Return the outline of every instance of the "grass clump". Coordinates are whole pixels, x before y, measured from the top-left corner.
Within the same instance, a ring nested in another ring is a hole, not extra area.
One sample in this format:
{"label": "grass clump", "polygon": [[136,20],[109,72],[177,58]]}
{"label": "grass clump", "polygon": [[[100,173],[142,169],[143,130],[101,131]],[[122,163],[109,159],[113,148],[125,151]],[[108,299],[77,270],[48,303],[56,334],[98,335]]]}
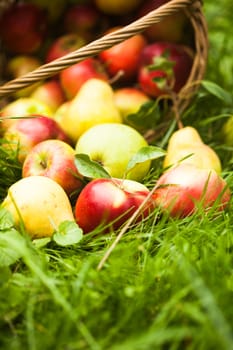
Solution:
{"label": "grass clump", "polygon": [[56,248],[51,245],[38,250],[34,248],[32,244],[24,245],[22,253],[23,259],[14,265],[13,269],[2,269],[3,280],[1,284],[1,327],[2,331],[1,342],[2,348],[13,349],[53,349],[163,349],[167,348],[176,349],[231,349],[233,343],[231,326],[233,317],[231,305],[232,295],[232,249],[233,239],[231,234],[233,222],[229,212],[220,214],[216,218],[205,216],[199,218],[194,216],[181,221],[168,219],[161,220],[154,226],[152,217],[147,223],[143,223],[125,235],[115,249],[102,269],[98,272],[97,265],[112,241],[108,236],[97,249],[83,242],[83,247]]}

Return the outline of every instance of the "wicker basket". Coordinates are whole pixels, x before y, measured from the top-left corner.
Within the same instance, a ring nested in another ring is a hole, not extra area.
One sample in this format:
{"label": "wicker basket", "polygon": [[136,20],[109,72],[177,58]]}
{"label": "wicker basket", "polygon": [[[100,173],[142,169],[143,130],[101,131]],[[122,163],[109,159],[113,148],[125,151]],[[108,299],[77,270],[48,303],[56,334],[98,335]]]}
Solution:
{"label": "wicker basket", "polygon": [[[180,10],[184,10],[190,21],[194,32],[194,48],[195,56],[191,72],[188,80],[186,84],[179,93],[177,106],[181,115],[189,105],[192,98],[197,91],[205,73],[208,53],[208,33],[206,21],[202,11],[202,0],[172,0],[157,9],[150,12],[146,15],[118,30],[106,35],[67,55],[47,64],[42,65],[37,69],[19,78],[10,81],[0,86],[0,103],[14,92],[35,82],[51,77],[65,68],[83,60],[88,57],[93,56],[106,49],[129,38],[134,35],[144,31],[148,27],[153,24],[159,22],[167,16]],[[13,1],[7,0],[1,2],[1,6],[0,11]]]}

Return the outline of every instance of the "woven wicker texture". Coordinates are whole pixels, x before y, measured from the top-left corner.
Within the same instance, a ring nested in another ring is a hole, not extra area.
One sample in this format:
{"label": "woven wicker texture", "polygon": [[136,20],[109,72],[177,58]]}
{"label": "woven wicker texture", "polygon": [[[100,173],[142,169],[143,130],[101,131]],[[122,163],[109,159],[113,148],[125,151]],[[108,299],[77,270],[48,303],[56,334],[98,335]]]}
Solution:
{"label": "woven wicker texture", "polygon": [[193,95],[197,90],[202,79],[205,73],[208,53],[208,32],[206,22],[202,10],[202,2],[199,0],[171,0],[171,1],[124,27],[118,30],[106,35],[71,53],[47,64],[42,65],[37,69],[19,78],[9,81],[0,87],[0,99],[10,95],[14,92],[33,83],[50,77],[61,71],[65,68],[83,60],[88,57],[93,56],[106,49],[127,39],[136,34],[141,32],[154,23],[160,22],[165,17],[182,9],[185,10],[186,14],[189,18],[193,28],[195,44],[195,54],[193,66],[188,80],[186,84],[180,92],[178,104],[180,113],[188,106]]}

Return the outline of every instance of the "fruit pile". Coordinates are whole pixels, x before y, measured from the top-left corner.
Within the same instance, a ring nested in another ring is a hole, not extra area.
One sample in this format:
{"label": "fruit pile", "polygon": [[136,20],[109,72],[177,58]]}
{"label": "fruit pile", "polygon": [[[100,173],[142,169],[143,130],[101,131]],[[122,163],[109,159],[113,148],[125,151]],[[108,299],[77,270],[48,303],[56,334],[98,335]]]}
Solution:
{"label": "fruit pile", "polygon": [[[188,79],[193,63],[194,52],[192,27],[184,12],[180,11],[153,25],[144,31],[91,57],[74,64],[49,78],[32,84],[13,93],[1,110],[1,145],[16,154],[22,170],[22,177],[10,186],[1,206],[10,212],[17,228],[23,223],[26,232],[33,238],[52,236],[64,221],[76,222],[85,234],[97,229],[105,232],[118,229],[133,217],[135,223],[144,219],[157,210],[179,218],[192,214],[201,208],[205,210],[224,210],[230,199],[230,191],[225,180],[221,176],[221,162],[214,150],[204,143],[196,130],[190,126],[181,127],[170,138],[167,151],[156,147],[144,137],[148,127],[154,127],[155,122],[166,106],[176,102],[176,98]],[[81,48],[94,40],[118,29],[166,3],[168,0],[147,0],[113,1],[97,0],[82,2],[67,2],[60,0],[55,4],[42,0],[14,2],[2,13],[0,19],[0,37],[5,57],[5,67],[3,79],[8,80],[17,78],[43,65]],[[144,183],[144,179],[153,172],[154,160],[164,157],[162,172],[151,191]]]}

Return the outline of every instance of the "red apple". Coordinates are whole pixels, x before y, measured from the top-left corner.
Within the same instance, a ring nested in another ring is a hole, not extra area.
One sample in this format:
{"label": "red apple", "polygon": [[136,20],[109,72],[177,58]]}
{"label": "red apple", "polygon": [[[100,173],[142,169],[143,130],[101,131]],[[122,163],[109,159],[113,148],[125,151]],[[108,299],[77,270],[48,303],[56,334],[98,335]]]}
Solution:
{"label": "red apple", "polygon": [[49,79],[40,85],[34,90],[30,96],[35,99],[41,102],[42,102],[50,108],[52,112],[56,111],[60,105],[64,103],[66,99],[65,98],[64,92],[59,81],[56,79]]}
{"label": "red apple", "polygon": [[6,131],[3,136],[3,139],[11,143],[12,141],[12,148],[17,147],[19,150],[19,159],[22,163],[26,156],[33,146],[44,140],[51,139],[58,139],[66,142],[71,143],[69,138],[56,122],[56,121],[48,117],[39,115],[31,115],[21,119],[17,119]]}
{"label": "red apple", "polygon": [[[157,23],[155,23],[150,26],[143,32],[146,37],[151,41],[165,41],[178,43],[183,42],[186,27],[189,22],[187,17],[184,12],[181,10],[165,17],[164,19]],[[141,6],[138,12],[138,16],[139,18],[144,16],[151,11],[156,9],[165,4],[171,0],[145,0]]]}
{"label": "red apple", "polygon": [[103,18],[102,13],[101,15],[95,6],[91,3],[81,3],[79,4],[72,4],[68,7],[64,13],[63,17],[64,29],[65,32],[77,33],[88,41],[92,40],[100,30],[101,25]]}
{"label": "red apple", "polygon": [[[84,233],[88,233],[101,226],[106,233],[110,228],[117,229],[126,222],[139,207],[148,195],[149,191],[146,186],[136,181],[111,178],[102,178],[90,181],[82,190],[77,199],[74,212],[77,223],[83,229]],[[137,219],[138,221],[148,216],[150,212],[154,209],[154,201],[150,199]]]}
{"label": "red apple", "polygon": [[68,195],[75,191],[80,189],[82,186],[82,176],[79,174],[75,165],[75,151],[70,145],[63,141],[56,139],[50,139],[48,140],[42,141],[37,144],[31,149],[27,155],[23,164],[22,171],[22,177],[35,176],[45,176],[50,178],[60,184]]}
{"label": "red apple", "polygon": [[45,62],[48,63],[61,57],[78,49],[86,44],[86,42],[83,37],[75,33],[67,33],[61,35],[52,41],[52,42],[47,49],[47,51],[45,55]]}
{"label": "red apple", "polygon": [[48,28],[48,21],[47,12],[43,9],[37,5],[28,3],[20,2],[15,2],[2,13],[0,20],[0,36],[2,40],[3,44],[7,51],[17,54],[35,53],[40,49],[47,34]]}
{"label": "red apple", "polygon": [[68,99],[72,99],[77,93],[85,81],[91,78],[98,78],[103,80],[108,81],[108,76],[106,72],[102,63],[98,59],[94,58],[88,58],[67,68],[62,71],[59,75],[60,82],[65,94]]}
{"label": "red apple", "polygon": [[[138,71],[138,82],[142,90],[151,97],[157,97],[167,93],[168,88],[178,93],[185,84],[189,76],[193,62],[193,53],[191,49],[183,45],[176,44],[165,42],[154,42],[156,43],[149,44],[142,50],[140,60],[140,67]],[[171,70],[172,74],[167,70],[165,68],[153,67],[157,59],[164,56],[165,59],[172,64]],[[166,81],[164,87],[159,86],[155,79],[157,78],[162,78]]]}
{"label": "red apple", "polygon": [[[139,66],[139,62],[142,49],[146,46],[147,43],[145,37],[141,34],[137,34],[126,40],[120,43],[115,45],[108,49],[102,51],[99,55],[100,60],[103,62],[110,77],[114,77],[120,74],[119,81],[129,81],[136,77]],[[109,30],[106,34],[118,29],[120,27],[114,27]]]}
{"label": "red apple", "polygon": [[225,180],[213,170],[199,168],[190,164],[180,164],[161,175],[156,184],[157,188],[154,194],[155,204],[164,211],[168,211],[172,217],[185,217],[191,215],[200,207],[204,209],[205,211],[216,205],[216,209],[221,210],[225,209],[230,199],[231,195],[230,190]]}

